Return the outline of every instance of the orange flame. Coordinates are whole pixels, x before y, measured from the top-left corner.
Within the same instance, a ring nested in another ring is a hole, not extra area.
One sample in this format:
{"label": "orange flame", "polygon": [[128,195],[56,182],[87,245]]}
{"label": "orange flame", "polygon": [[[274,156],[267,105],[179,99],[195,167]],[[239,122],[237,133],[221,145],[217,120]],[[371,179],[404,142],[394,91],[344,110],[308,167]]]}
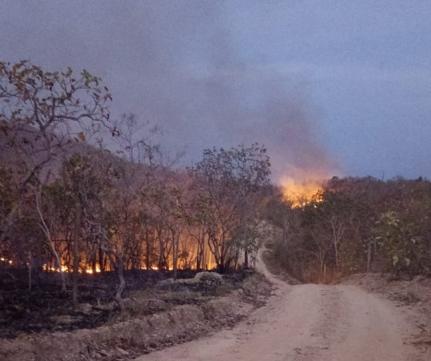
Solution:
{"label": "orange flame", "polygon": [[[79,268],[78,272],[81,273],[91,274],[96,273],[100,273],[101,271],[99,265],[96,265],[96,269],[94,271],[90,266],[86,266],[85,269]],[[42,267],[44,271],[51,272],[60,272],[60,268],[46,264],[45,263]],[[63,264],[61,266],[61,272],[68,273],[73,271],[67,266]]]}
{"label": "orange flame", "polygon": [[320,194],[323,189],[323,181],[318,179],[298,180],[293,178],[287,177],[282,179],[281,184],[282,191],[284,199],[288,202],[291,203],[292,207],[297,208],[302,207],[309,203],[313,201],[320,201]]}
{"label": "orange flame", "polygon": [[[181,258],[178,259],[177,269],[196,269],[197,248],[193,243],[191,239],[184,237],[180,243],[180,247],[179,254],[185,253],[181,251],[187,250],[187,259]],[[61,267],[59,267],[53,262],[43,264],[43,270],[47,272],[56,272],[73,273],[73,268],[63,259],[61,259]],[[79,266],[78,273],[87,274],[101,273],[101,268],[98,262],[95,265],[95,269],[93,269],[92,265],[85,261],[85,254],[81,253],[82,258]],[[211,270],[216,268],[216,263],[214,257],[210,251],[207,244],[204,246],[206,247],[202,261],[205,264],[201,265],[206,269]],[[167,261],[167,270],[173,270],[173,256],[171,254]],[[142,259],[140,265],[136,268],[142,270],[147,270],[144,259]],[[104,267],[108,271],[112,271],[113,267],[109,263]],[[151,270],[158,271],[159,269],[157,265],[153,264],[150,267]],[[0,261],[8,261],[4,258],[0,257]]]}
{"label": "orange flame", "polygon": [[10,264],[8,265],[13,265],[13,261],[4,257],[0,257],[0,262]]}

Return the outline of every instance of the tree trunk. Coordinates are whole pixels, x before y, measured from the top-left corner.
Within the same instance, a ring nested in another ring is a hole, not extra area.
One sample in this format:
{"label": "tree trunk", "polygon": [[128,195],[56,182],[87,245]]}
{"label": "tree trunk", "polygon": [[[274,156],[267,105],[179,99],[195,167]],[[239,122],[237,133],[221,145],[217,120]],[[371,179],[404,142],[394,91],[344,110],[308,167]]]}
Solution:
{"label": "tree trunk", "polygon": [[58,265],[61,281],[61,288],[62,292],[66,292],[66,281],[64,272],[62,268],[61,261],[60,257],[53,244],[51,240],[51,250],[53,253],[56,260],[57,265]]}
{"label": "tree trunk", "polygon": [[368,274],[371,270],[371,244],[369,241],[367,249],[367,266],[366,271]]}
{"label": "tree trunk", "polygon": [[178,235],[175,233],[178,233],[174,231],[173,233],[172,231],[173,249],[173,276],[175,281],[177,278],[178,257],[179,237],[179,232]]}
{"label": "tree trunk", "polygon": [[244,268],[247,268],[245,269],[249,268],[249,260],[248,249],[246,248],[244,252]]}
{"label": "tree trunk", "polygon": [[78,202],[76,207],[74,231],[73,248],[73,277],[72,281],[73,283],[72,292],[73,304],[76,306],[78,303],[78,288],[79,266],[79,240],[80,236],[81,216],[81,210]]}
{"label": "tree trunk", "polygon": [[97,257],[95,252],[94,255],[92,258],[92,271],[94,275],[97,271]]}
{"label": "tree trunk", "polygon": [[158,269],[159,271],[165,269],[166,263],[164,259],[165,255],[165,247],[164,242],[162,238],[163,234],[161,230],[160,229],[157,231],[157,235],[159,243],[159,250]]}
{"label": "tree trunk", "polygon": [[33,259],[31,250],[29,253],[28,271],[28,291],[31,292],[32,290],[32,271],[33,265],[32,267]]}
{"label": "tree trunk", "polygon": [[201,264],[202,264],[201,260],[202,260],[201,254],[202,254],[200,245],[199,240],[197,244],[196,261],[196,269],[198,272],[201,268]]}
{"label": "tree trunk", "polygon": [[115,299],[121,310],[122,312],[124,309],[124,302],[122,297],[126,284],[124,276],[124,267],[122,255],[118,258],[117,265],[117,275],[119,280],[119,284],[115,295]]}
{"label": "tree trunk", "polygon": [[146,243],[146,269],[149,270],[151,269],[151,247],[150,245],[149,232],[147,228],[145,233]]}
{"label": "tree trunk", "polygon": [[372,270],[374,255],[376,249],[376,245],[374,239],[372,242],[368,242],[367,253],[367,273],[371,272]]}
{"label": "tree trunk", "polygon": [[323,283],[326,283],[327,279],[327,268],[326,264],[324,264],[323,269]]}
{"label": "tree trunk", "polygon": [[99,247],[98,254],[98,258],[100,270],[102,273],[106,271],[106,257],[104,256],[104,252],[102,248],[103,247]]}
{"label": "tree trunk", "polygon": [[198,246],[196,264],[196,268],[198,271],[203,269],[206,267],[205,262],[205,233],[204,229],[200,229],[199,231],[198,240]]}
{"label": "tree trunk", "polygon": [[40,225],[46,237],[48,244],[49,247],[56,260],[59,270],[61,281],[61,288],[62,292],[66,292],[66,282],[64,273],[62,269],[61,260],[59,255],[56,249],[51,236],[50,230],[47,224],[43,215],[42,210],[40,206],[40,195],[41,194],[37,193],[35,198],[36,200],[36,209],[38,213],[40,221]]}

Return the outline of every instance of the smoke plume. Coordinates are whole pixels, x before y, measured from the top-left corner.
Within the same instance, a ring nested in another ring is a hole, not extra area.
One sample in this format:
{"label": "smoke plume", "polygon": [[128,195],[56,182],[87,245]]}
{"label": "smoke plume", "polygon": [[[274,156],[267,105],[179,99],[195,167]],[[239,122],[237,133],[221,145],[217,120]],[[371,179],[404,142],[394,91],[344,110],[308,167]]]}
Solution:
{"label": "smoke plume", "polygon": [[[275,70],[259,65],[259,49],[244,49],[236,34],[228,2],[208,1],[153,1],[140,2],[96,1],[58,1],[33,3],[12,1],[3,3],[0,7],[7,8],[8,17],[5,25],[14,36],[3,41],[3,57],[13,61],[24,58],[47,67],[58,68],[70,65],[76,68],[86,68],[103,77],[112,90],[114,98],[113,113],[135,112],[141,120],[159,124],[163,132],[162,141],[170,151],[185,150],[186,162],[198,159],[203,148],[215,146],[230,146],[242,143],[258,142],[266,145],[271,155],[275,181],[283,175],[303,176],[308,173],[325,176],[334,170],[335,166],[319,142],[318,127],[313,112],[299,83]],[[22,13],[32,14],[23,19]]]}

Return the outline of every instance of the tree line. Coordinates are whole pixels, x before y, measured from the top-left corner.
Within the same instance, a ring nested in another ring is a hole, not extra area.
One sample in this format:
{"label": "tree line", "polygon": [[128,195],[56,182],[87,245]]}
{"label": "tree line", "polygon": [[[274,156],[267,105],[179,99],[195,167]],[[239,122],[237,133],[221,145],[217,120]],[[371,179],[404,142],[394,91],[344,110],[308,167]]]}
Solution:
{"label": "tree line", "polygon": [[175,276],[179,268],[205,269],[214,267],[221,272],[249,266],[257,247],[262,206],[269,186],[270,164],[266,149],[258,144],[227,149],[206,149],[200,160],[188,168],[180,168],[167,161],[158,144],[152,144],[146,136],[152,129],[139,133],[139,122],[135,115],[125,115],[115,122],[110,113],[111,94],[101,79],[86,71],[76,72],[69,68],[60,72],[51,72],[25,61],[14,64],[0,62],[0,267],[7,265],[27,269],[29,277],[28,286],[31,291],[34,278],[41,272],[51,270],[60,273],[62,290],[71,288],[74,301],[78,302],[79,293],[78,282],[80,273],[115,271],[119,280],[116,296],[119,303],[125,288],[124,271],[136,269],[172,270]]}
{"label": "tree line", "polygon": [[[326,282],[349,273],[387,271],[397,275],[431,274],[431,183],[425,179],[384,181],[372,178],[332,178],[313,201],[294,208],[270,182],[270,161],[265,148],[260,144],[243,145],[228,149],[204,149],[201,159],[188,168],[180,167],[162,151],[160,144],[152,144],[150,135],[158,128],[129,113],[113,120],[109,109],[113,98],[102,80],[86,71],[76,72],[69,68],[59,72],[51,72],[23,60],[15,65],[0,61],[0,268],[22,268],[27,270],[29,291],[41,272],[54,271],[60,275],[62,290],[71,290],[74,301],[79,302],[79,274],[114,271],[118,277],[116,299],[120,303],[126,286],[124,272],[128,270],[171,270],[176,278],[178,269],[216,269],[223,272],[249,266],[255,256],[259,240],[272,237],[275,259],[292,274],[304,281]],[[276,231],[270,237],[267,225]]]}
{"label": "tree line", "polygon": [[431,182],[425,179],[407,180],[401,178],[385,181],[369,177],[364,178],[334,178],[327,183],[314,201],[298,208],[292,208],[280,198],[274,199],[268,209],[267,220],[278,229],[275,254],[279,263],[300,279],[307,281],[329,282],[335,278],[358,272],[391,272],[396,278],[405,275],[412,277],[416,275],[431,275]]}

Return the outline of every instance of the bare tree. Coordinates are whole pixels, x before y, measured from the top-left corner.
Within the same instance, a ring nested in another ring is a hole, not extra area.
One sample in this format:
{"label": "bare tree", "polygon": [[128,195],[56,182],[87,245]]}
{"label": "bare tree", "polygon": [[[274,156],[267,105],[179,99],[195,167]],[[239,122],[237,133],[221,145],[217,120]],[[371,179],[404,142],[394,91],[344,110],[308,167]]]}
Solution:
{"label": "bare tree", "polygon": [[14,177],[18,188],[18,199],[5,216],[0,225],[0,238],[4,239],[8,235],[10,227],[16,219],[18,210],[29,197],[35,200],[37,212],[46,237],[50,237],[40,203],[42,178],[65,151],[75,143],[85,141],[85,134],[94,132],[106,125],[109,119],[108,103],[111,99],[111,95],[99,78],[92,75],[85,70],[76,75],[70,67],[61,72],[50,72],[26,61],[15,64],[0,62],[0,145],[2,162],[9,161],[13,166]]}
{"label": "bare tree", "polygon": [[[213,254],[217,264],[217,268],[222,272],[238,259],[239,254],[237,248],[240,243],[245,245],[245,241],[237,243],[240,228],[252,218],[247,216],[247,211],[254,211],[253,207],[258,205],[251,202],[253,196],[260,192],[263,187],[269,183],[270,166],[268,157],[265,148],[253,143],[250,147],[239,147],[228,150],[222,149],[218,150],[214,149],[204,151],[203,159],[193,168],[192,173],[195,178],[194,186],[197,192],[195,201],[201,215],[201,220],[205,226],[210,250]],[[247,198],[250,203],[244,207]]]}

